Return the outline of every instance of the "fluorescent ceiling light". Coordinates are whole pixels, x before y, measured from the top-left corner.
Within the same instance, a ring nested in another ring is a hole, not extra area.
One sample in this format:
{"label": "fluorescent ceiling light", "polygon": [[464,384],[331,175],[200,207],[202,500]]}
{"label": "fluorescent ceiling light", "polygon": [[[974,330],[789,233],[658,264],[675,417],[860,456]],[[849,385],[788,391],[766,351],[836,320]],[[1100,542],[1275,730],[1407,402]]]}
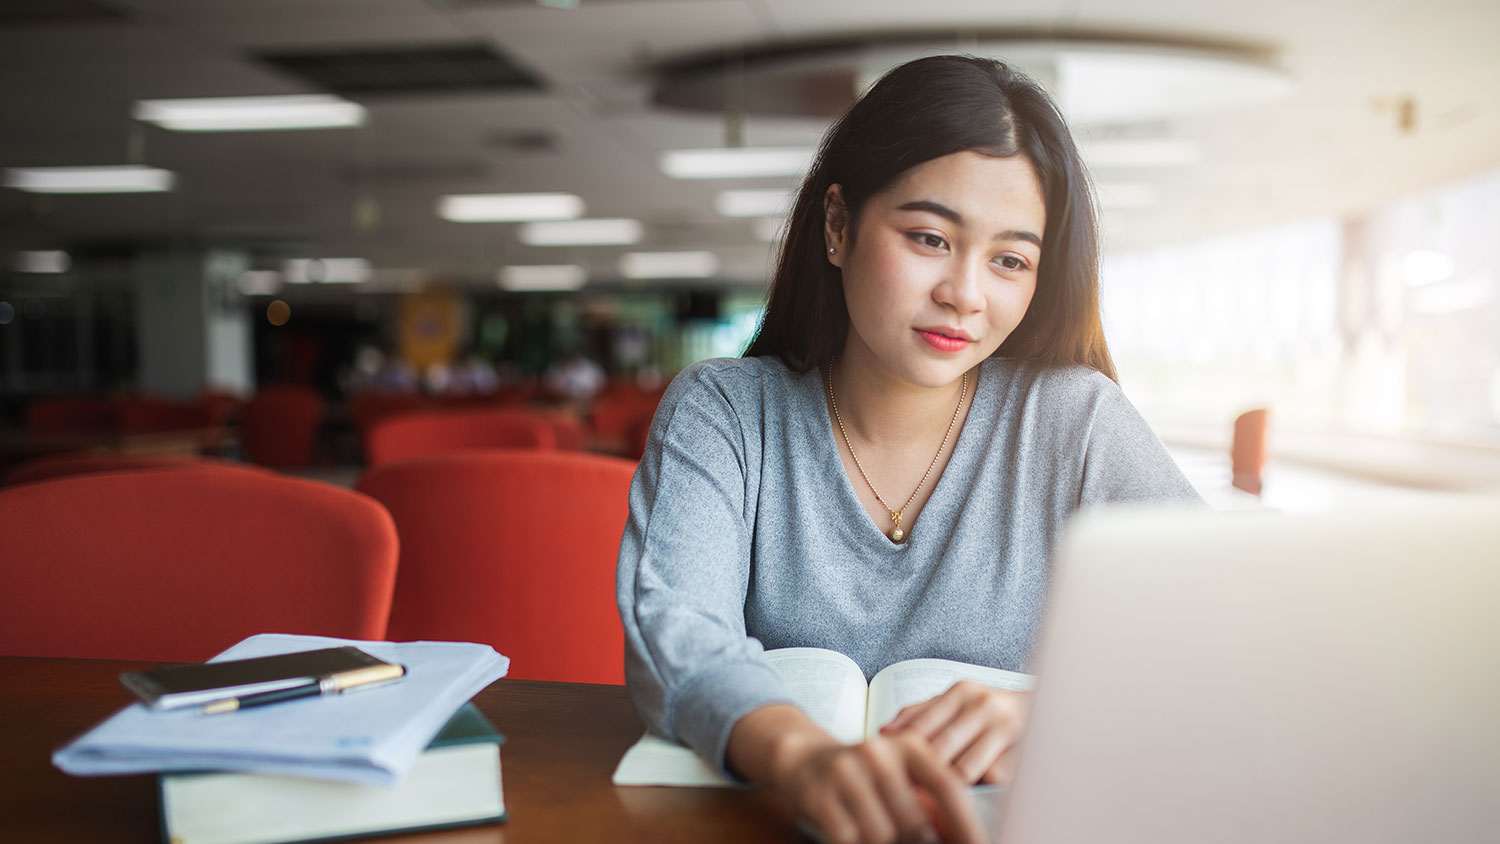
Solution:
{"label": "fluorescent ceiling light", "polygon": [[369,262],[362,258],[313,258],[287,260],[282,274],[286,282],[299,284],[312,283],[361,283],[370,279],[371,269]]}
{"label": "fluorescent ceiling light", "polygon": [[351,127],[363,125],[366,110],[360,105],[332,95],[294,95],[287,96],[234,97],[189,99],[143,100],[136,103],[133,112],[135,118],[173,131],[200,132],[294,130]]}
{"label": "fluorescent ceiling light", "polygon": [[791,191],[783,190],[731,190],[722,192],[716,197],[715,206],[719,214],[728,217],[759,217],[785,215],[790,212],[793,198]]}
{"label": "fluorescent ceiling light", "polygon": [[1203,156],[1196,142],[1186,138],[1121,138],[1085,142],[1080,144],[1081,153],[1088,166],[1097,168],[1166,167],[1190,165],[1202,160]]}
{"label": "fluorescent ceiling light", "polygon": [[677,252],[642,252],[628,253],[621,258],[618,267],[620,274],[629,279],[703,278],[714,276],[719,270],[719,259],[714,253],[706,251],[681,251]]}
{"label": "fluorescent ceiling light", "polygon": [[496,280],[501,288],[513,291],[568,291],[580,289],[586,283],[588,276],[587,270],[581,265],[514,265],[501,267]]}
{"label": "fluorescent ceiling light", "polygon": [[524,244],[536,246],[599,245],[631,245],[639,242],[644,237],[644,227],[638,220],[619,218],[597,218],[554,222],[531,222],[519,227],[518,236]]}
{"label": "fluorescent ceiling light", "polygon": [[575,195],[563,193],[476,194],[444,196],[439,203],[438,213],[443,219],[455,222],[509,222],[576,219],[583,214],[585,207],[583,200]]}
{"label": "fluorescent ceiling light", "polygon": [[24,273],[47,274],[58,274],[66,272],[71,265],[70,256],[65,251],[23,251],[17,253],[15,267],[18,272]]}
{"label": "fluorescent ceiling light", "polygon": [[1159,197],[1159,192],[1155,186],[1148,184],[1124,183],[1109,184],[1101,183],[1096,186],[1100,204],[1104,209],[1123,210],[1144,208],[1156,205]]}
{"label": "fluorescent ceiling light", "polygon": [[6,170],[5,185],[20,190],[38,193],[78,194],[156,192],[170,191],[174,183],[174,174],[167,170],[142,166],[91,166],[87,167],[60,167],[14,168]]}
{"label": "fluorescent ceiling light", "polygon": [[762,242],[779,242],[786,232],[787,219],[783,217],[762,217],[755,219],[752,223],[752,233],[755,239]]}
{"label": "fluorescent ceiling light", "polygon": [[658,166],[669,177],[680,179],[748,178],[799,176],[809,169],[816,150],[802,147],[741,147],[666,151],[658,157]]}
{"label": "fluorescent ceiling light", "polygon": [[282,279],[280,273],[272,270],[246,270],[237,277],[236,286],[240,293],[244,295],[273,295],[280,289]]}

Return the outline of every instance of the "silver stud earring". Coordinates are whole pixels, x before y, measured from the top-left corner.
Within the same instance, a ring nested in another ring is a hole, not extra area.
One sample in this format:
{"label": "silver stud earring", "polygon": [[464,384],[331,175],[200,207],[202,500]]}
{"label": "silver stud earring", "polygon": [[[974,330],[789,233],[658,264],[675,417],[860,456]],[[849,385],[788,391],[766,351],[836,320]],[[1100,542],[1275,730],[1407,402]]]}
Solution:
{"label": "silver stud earring", "polygon": [[832,255],[836,254],[837,250],[833,247],[829,247],[828,250],[828,254]]}

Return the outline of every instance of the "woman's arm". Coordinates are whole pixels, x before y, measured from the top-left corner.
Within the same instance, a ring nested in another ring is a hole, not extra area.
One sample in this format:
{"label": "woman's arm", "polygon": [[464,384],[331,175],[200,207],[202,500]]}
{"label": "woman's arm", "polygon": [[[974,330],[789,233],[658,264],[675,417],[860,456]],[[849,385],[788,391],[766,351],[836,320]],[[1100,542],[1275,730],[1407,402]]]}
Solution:
{"label": "woman's arm", "polygon": [[626,684],[638,710],[653,730],[685,743],[725,773],[723,758],[731,725],[748,712],[767,703],[791,700],[784,683],[763,658],[760,643],[747,635],[743,613],[750,569],[753,494],[759,442],[748,442],[732,397],[750,391],[744,380],[757,377],[732,363],[692,366],[676,378],[661,403],[652,426],[648,448],[631,486],[628,521],[622,539],[617,571],[617,596],[626,638]]}

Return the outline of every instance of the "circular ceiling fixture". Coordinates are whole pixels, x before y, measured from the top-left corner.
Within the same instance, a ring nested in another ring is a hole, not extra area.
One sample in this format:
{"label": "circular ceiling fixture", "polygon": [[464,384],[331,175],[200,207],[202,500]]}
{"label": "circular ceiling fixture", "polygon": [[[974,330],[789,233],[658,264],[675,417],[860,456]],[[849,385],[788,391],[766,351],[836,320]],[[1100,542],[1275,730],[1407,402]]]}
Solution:
{"label": "circular ceiling fixture", "polygon": [[922,56],[958,53],[997,58],[1019,68],[1049,87],[1071,123],[1096,127],[1144,124],[1191,114],[1238,109],[1273,102],[1290,94],[1292,77],[1269,61],[1265,50],[1222,44],[1144,40],[1138,37],[1031,35],[1011,33],[942,40],[937,38],[871,39],[724,51],[668,64],[660,70],[653,102],[669,108],[706,112],[830,118],[839,115],[870,85],[888,70]]}

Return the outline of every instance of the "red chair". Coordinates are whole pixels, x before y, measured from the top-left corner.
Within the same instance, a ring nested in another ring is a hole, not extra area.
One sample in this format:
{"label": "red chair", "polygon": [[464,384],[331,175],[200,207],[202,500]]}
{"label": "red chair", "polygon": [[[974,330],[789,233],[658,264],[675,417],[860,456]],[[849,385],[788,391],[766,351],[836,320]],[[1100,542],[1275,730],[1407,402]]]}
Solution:
{"label": "red chair", "polygon": [[194,403],[180,403],[158,398],[137,397],[117,400],[114,406],[119,429],[121,434],[143,434],[207,428],[212,424],[210,409]]}
{"label": "red chair", "polygon": [[1267,409],[1255,409],[1244,413],[1237,417],[1234,424],[1231,453],[1232,486],[1258,496],[1262,493],[1262,477],[1267,458],[1267,448],[1269,413]]}
{"label": "red chair", "polygon": [[256,632],[281,632],[380,639],[387,623],[398,552],[397,539],[389,514],[370,498],[334,486],[261,472],[187,469],[79,476],[0,489],[0,536],[5,537],[6,564],[0,567],[0,652],[7,655],[198,662]]}
{"label": "red chair", "polygon": [[627,495],[635,465],[615,458],[559,451],[490,451],[423,459],[369,470],[356,487],[385,504],[395,520],[403,547],[388,636],[392,640],[453,639],[488,643],[512,658],[511,678],[623,684],[623,634],[615,599],[614,572],[627,512]]}
{"label": "red chair", "polygon": [[163,454],[138,455],[124,454],[71,453],[45,456],[28,460],[11,468],[5,478],[6,485],[29,483],[79,475],[164,469],[188,469],[219,468],[260,472],[269,471],[247,464],[185,455]]}
{"label": "red chair", "polygon": [[86,433],[111,433],[116,430],[117,424],[115,405],[109,398],[77,397],[73,398],[55,398],[35,400],[27,407],[25,421],[27,431],[34,434]]}
{"label": "red chair", "polygon": [[552,426],[556,442],[556,446],[559,450],[580,451],[586,450],[589,444],[589,431],[582,421],[570,413],[564,412],[551,412],[546,415]]}
{"label": "red chair", "polygon": [[468,410],[464,411],[434,411],[405,414],[376,423],[365,438],[367,465],[371,467],[462,450],[494,448],[512,448],[551,449],[556,447],[556,437],[550,421],[543,415],[517,410]]}
{"label": "red chair", "polygon": [[612,451],[631,455],[638,458],[644,449],[636,451],[637,442],[641,440],[641,431],[649,426],[661,398],[661,394],[637,392],[633,394],[620,393],[608,398],[600,398],[594,402],[590,415],[590,423],[595,435],[604,446]]}
{"label": "red chair", "polygon": [[363,433],[376,423],[392,416],[430,408],[432,403],[426,396],[412,393],[357,393],[349,399],[350,414],[357,429]]}
{"label": "red chair", "polygon": [[250,460],[261,464],[285,467],[307,466],[312,463],[318,428],[324,414],[324,402],[315,391],[307,387],[289,385],[264,388],[242,409],[243,441]]}

